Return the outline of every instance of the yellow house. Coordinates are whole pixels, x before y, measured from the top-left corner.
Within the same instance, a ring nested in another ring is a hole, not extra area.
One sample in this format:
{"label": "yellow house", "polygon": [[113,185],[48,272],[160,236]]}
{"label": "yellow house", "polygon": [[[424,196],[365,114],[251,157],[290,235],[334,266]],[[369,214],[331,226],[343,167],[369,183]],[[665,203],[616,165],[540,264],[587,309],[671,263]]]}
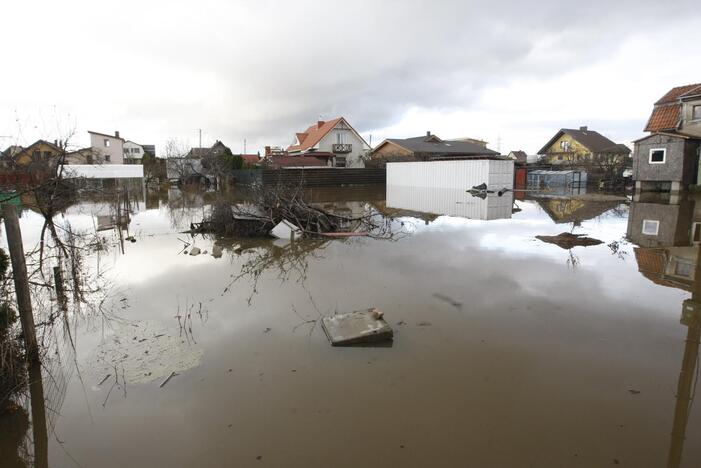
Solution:
{"label": "yellow house", "polygon": [[20,169],[30,169],[35,166],[44,165],[51,163],[59,156],[62,154],[62,150],[55,144],[43,140],[39,140],[18,152],[14,156],[14,167]]}
{"label": "yellow house", "polygon": [[625,159],[632,151],[625,145],[616,143],[595,131],[590,130],[585,125],[577,129],[561,129],[545,144],[538,153],[547,164],[586,164],[605,157],[606,160]]}

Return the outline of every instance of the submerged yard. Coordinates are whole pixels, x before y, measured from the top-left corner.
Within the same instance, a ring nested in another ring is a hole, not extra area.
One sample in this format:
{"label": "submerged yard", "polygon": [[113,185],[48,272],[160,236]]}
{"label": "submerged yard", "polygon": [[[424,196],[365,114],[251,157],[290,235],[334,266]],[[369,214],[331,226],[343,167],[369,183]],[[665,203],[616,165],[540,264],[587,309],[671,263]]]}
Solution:
{"label": "submerged yard", "polygon": [[[255,466],[298,467],[415,466],[631,467],[694,466],[701,464],[701,415],[698,405],[686,405],[675,413],[688,331],[696,326],[682,319],[682,303],[692,295],[698,246],[689,239],[685,246],[641,236],[640,222],[661,211],[687,215],[659,216],[658,233],[688,231],[696,214],[694,199],[633,201],[618,198],[548,197],[519,193],[479,200],[464,192],[427,194],[414,201],[384,185],[310,190],[306,199],[325,209],[347,214],[373,209],[392,219],[402,235],[389,240],[365,238],[284,241],[183,235],[215,202],[213,194],[173,191],[135,196],[125,242],[109,224],[113,208],[108,201],[81,199],[59,216],[76,229],[99,230],[106,247],[87,256],[86,265],[110,277],[109,293],[100,314],[70,314],[73,345],[57,337],[55,358],[45,364],[49,466]],[[322,316],[373,307],[380,309],[394,330],[394,340],[387,346],[331,348],[317,320]],[[566,233],[583,234],[602,243],[568,249],[535,238]],[[21,224],[27,250],[36,243],[41,223],[38,213],[22,211]],[[35,455],[31,428],[18,444],[3,436],[3,452]],[[674,272],[654,265],[671,257],[695,261]],[[229,198],[240,203],[246,195],[233,193]],[[18,429],[5,420],[3,430]],[[185,254],[195,246],[201,255]]]}

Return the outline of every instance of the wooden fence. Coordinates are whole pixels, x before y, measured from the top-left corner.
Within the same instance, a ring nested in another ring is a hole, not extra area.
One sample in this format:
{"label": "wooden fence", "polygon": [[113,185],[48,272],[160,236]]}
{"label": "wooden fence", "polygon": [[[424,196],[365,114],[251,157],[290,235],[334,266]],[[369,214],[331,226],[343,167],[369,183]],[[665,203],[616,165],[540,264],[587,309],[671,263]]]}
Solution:
{"label": "wooden fence", "polygon": [[262,171],[262,179],[264,184],[272,184],[297,185],[302,184],[306,186],[332,186],[377,184],[386,182],[386,173],[385,169],[373,168],[309,168],[307,169],[266,169]]}

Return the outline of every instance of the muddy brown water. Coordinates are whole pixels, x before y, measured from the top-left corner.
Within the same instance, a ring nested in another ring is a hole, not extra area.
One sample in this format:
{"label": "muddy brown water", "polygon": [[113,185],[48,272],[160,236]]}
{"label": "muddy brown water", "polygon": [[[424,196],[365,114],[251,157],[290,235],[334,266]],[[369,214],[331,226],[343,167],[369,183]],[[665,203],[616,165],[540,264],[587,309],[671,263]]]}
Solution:
{"label": "muddy brown water", "polygon": [[[69,373],[59,403],[47,401],[53,416],[48,439],[48,466],[249,467],[414,467],[443,466],[508,467],[701,467],[701,409],[688,401],[695,396],[694,312],[681,313],[692,297],[698,247],[692,241],[701,204],[689,198],[626,202],[541,198],[518,199],[509,217],[487,221],[387,207],[384,186],[312,191],[310,198],[321,205],[351,212],[374,206],[402,220],[409,234],[396,242],[359,238],[290,245],[197,237],[193,240],[178,232],[199,219],[210,200],[207,195],[172,192],[137,202],[128,227],[136,242],[127,242],[121,255],[114,229],[101,231],[111,244],[100,260],[114,278],[118,321],[77,320],[76,369]],[[389,347],[332,348],[315,320],[321,315],[380,307],[396,334]],[[84,200],[62,215],[75,227],[88,229],[110,210],[104,203]],[[582,233],[604,243],[568,250],[536,240],[535,235],[556,235],[563,232]],[[232,282],[248,261],[263,251],[271,267]],[[36,240],[39,216],[25,210],[21,222],[27,245]],[[183,239],[210,253],[196,256],[182,254]],[[115,389],[109,364],[113,361],[127,383]],[[215,240],[224,247],[221,259],[210,256]],[[184,334],[179,326],[191,311]],[[25,443],[32,454],[30,428]]]}

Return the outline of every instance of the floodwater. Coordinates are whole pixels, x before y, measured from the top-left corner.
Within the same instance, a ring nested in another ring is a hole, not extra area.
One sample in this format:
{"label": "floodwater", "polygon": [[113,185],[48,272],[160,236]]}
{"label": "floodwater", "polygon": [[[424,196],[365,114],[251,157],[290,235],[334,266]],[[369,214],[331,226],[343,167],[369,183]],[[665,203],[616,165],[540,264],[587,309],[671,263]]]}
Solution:
{"label": "floodwater", "polygon": [[[701,409],[695,404],[699,319],[691,299],[701,300],[696,276],[701,199],[673,197],[627,201],[614,198],[550,197],[519,193],[479,200],[463,193],[422,194],[416,201],[402,189],[380,186],[312,190],[307,196],[320,206],[352,214],[373,207],[403,223],[401,238],[281,242],[190,237],[181,233],[204,214],[214,195],[172,191],[135,196],[127,234],[136,240],[120,244],[107,202],[82,200],[60,216],[76,229],[99,229],[108,247],[84,261],[111,279],[105,315],[75,319],[75,354],[45,378],[44,388],[55,388],[55,375],[63,375],[65,384],[47,393],[48,448],[33,447],[30,427],[20,453],[46,450],[48,466],[259,467],[603,467],[701,467]],[[396,334],[392,346],[332,348],[317,322],[318,316],[369,308],[381,308]],[[598,245],[567,250],[534,237],[564,232],[581,233],[604,242]],[[37,240],[41,220],[35,212],[23,211],[21,221],[26,248]],[[209,253],[189,256],[190,243]],[[224,248],[220,259],[211,255],[216,242]]]}

